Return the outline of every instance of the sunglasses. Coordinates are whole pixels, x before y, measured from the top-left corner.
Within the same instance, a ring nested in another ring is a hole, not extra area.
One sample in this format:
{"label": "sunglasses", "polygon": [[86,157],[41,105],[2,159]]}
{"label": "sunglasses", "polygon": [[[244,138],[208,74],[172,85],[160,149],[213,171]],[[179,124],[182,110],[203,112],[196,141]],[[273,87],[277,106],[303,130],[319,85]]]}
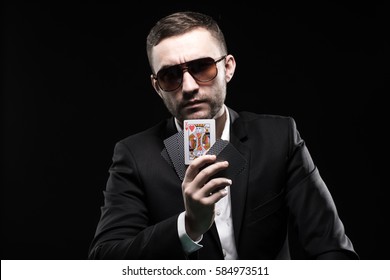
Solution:
{"label": "sunglasses", "polygon": [[179,88],[182,84],[183,80],[183,75],[184,71],[188,71],[191,76],[198,82],[208,82],[214,79],[218,75],[217,63],[223,60],[227,56],[225,55],[220,58],[215,60],[209,57],[197,59],[165,68],[158,71],[157,75],[153,75],[153,77],[157,82],[160,88],[165,91],[169,92],[174,91]]}

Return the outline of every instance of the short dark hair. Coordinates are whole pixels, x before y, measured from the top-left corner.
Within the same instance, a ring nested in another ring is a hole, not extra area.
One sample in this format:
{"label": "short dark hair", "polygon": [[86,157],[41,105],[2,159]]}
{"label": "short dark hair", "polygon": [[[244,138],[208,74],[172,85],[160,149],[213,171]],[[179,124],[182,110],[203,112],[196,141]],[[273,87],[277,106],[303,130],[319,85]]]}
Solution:
{"label": "short dark hair", "polygon": [[209,31],[213,37],[217,39],[220,42],[223,53],[227,53],[227,46],[224,35],[219,26],[217,22],[210,16],[202,13],[190,11],[186,11],[182,12],[177,12],[164,17],[158,21],[150,31],[147,37],[146,44],[147,56],[151,65],[151,54],[152,48],[160,43],[163,39],[174,36],[184,34],[194,29],[199,28],[203,28]]}

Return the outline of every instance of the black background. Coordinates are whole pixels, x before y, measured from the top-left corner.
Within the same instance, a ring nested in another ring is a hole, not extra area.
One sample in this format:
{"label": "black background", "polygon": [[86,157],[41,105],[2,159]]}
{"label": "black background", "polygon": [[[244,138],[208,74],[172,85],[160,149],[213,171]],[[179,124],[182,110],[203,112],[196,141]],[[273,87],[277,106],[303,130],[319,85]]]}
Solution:
{"label": "black background", "polygon": [[217,20],[224,31],[230,52],[235,56],[237,63],[236,75],[229,84],[226,104],[234,109],[293,116],[319,170],[333,196],[347,233],[362,259],[389,259],[389,228],[387,164],[388,127],[384,94],[384,62],[385,36],[383,2],[365,1],[315,1],[299,2],[293,1],[249,4],[242,1],[163,1],[157,2],[73,1],[4,1],[2,12],[2,91],[1,100],[2,132],[1,141],[1,259],[85,259],[98,220],[114,144],[123,137],[149,127],[169,115],[150,83],[150,75],[145,48],[146,35],[156,20],[170,12],[191,9],[208,13]]}

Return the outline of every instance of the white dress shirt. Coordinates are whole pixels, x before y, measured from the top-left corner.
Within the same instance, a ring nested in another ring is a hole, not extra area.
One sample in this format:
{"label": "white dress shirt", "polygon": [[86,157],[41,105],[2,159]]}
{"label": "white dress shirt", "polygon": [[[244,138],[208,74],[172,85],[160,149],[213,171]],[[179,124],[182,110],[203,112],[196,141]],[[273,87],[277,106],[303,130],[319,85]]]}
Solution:
{"label": "white dress shirt", "polygon": [[[222,247],[224,259],[228,260],[232,260],[237,259],[237,253],[234,238],[231,210],[231,195],[230,188],[229,185],[226,189],[228,193],[227,195],[218,201],[215,205],[215,222]],[[178,234],[182,244],[184,251],[189,254],[198,250],[204,246],[198,243],[202,240],[202,236],[199,240],[193,241],[187,234],[185,228],[185,212],[183,212],[179,215],[177,224],[178,228]],[[220,139],[230,141],[230,119],[229,112],[226,106],[224,104],[226,115],[226,119],[224,128]],[[178,130],[179,131],[183,130],[182,129],[175,118],[175,123]]]}

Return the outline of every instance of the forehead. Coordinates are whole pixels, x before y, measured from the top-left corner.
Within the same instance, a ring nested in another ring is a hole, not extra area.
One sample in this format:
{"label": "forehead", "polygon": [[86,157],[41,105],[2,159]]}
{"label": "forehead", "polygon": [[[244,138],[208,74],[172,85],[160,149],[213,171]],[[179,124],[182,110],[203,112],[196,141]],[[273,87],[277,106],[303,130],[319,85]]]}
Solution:
{"label": "forehead", "polygon": [[153,68],[156,70],[160,69],[164,66],[179,64],[188,61],[203,57],[212,57],[214,58],[222,54],[219,42],[205,29],[199,28],[178,36],[170,37],[163,40],[156,46],[152,49]]}

